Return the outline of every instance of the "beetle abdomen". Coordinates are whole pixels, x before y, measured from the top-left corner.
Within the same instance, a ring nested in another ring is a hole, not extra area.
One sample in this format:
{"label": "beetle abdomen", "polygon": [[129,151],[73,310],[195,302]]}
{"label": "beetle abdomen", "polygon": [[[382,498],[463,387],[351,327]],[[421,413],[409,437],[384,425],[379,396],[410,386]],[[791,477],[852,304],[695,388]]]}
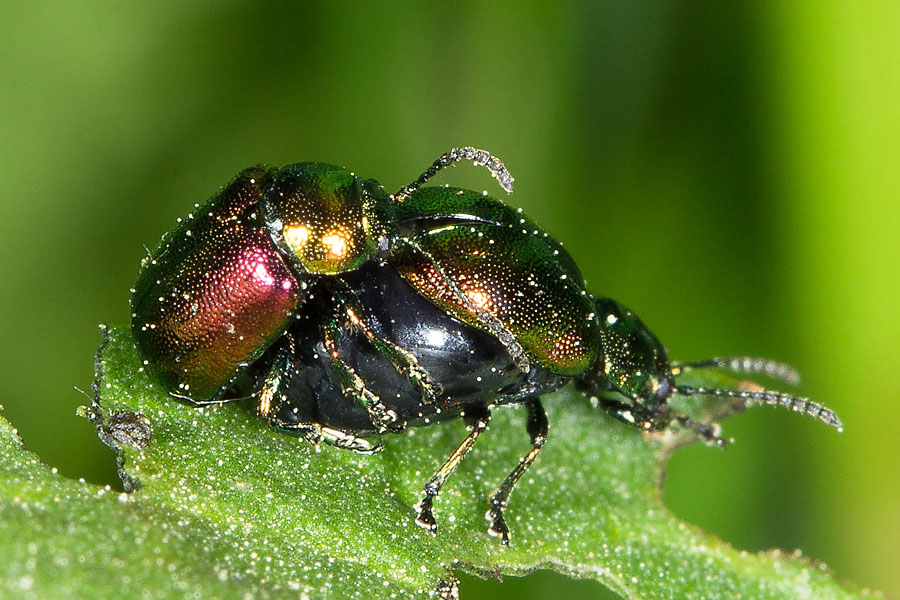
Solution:
{"label": "beetle abdomen", "polygon": [[271,182],[272,169],[256,167],[244,171],[218,194],[182,221],[176,229],[165,237],[153,254],[144,260],[132,297],[132,329],[138,348],[173,393],[200,402],[217,398],[233,381],[241,370],[258,357],[284,330],[301,296],[297,279],[282,261],[265,228],[259,227],[257,206],[260,195]]}
{"label": "beetle abdomen", "polygon": [[[517,369],[505,348],[489,334],[462,323],[418,294],[392,267],[371,262],[358,270],[342,276],[359,301],[373,330],[413,355],[417,362],[443,390],[435,403],[423,403],[420,391],[360,334],[351,328],[343,328],[337,340],[337,352],[383,403],[411,426],[421,426],[456,418],[469,406],[519,403],[525,398],[557,388],[568,380],[536,367],[526,374]],[[316,335],[316,326],[321,317],[310,310],[307,318],[296,320],[288,330],[297,342],[294,355],[298,367],[283,375],[288,383],[283,388],[288,398],[280,404],[277,419],[282,423],[310,422],[351,431],[360,436],[378,432],[360,401],[344,394],[327,353]],[[271,366],[264,357],[253,369],[263,378]],[[323,289],[315,289],[315,295],[328,293]]]}

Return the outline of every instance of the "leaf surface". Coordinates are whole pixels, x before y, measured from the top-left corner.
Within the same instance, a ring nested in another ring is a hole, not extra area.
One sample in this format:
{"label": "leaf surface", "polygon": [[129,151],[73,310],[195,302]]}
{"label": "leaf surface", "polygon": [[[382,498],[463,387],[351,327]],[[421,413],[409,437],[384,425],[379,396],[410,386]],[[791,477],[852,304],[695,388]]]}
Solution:
{"label": "leaf surface", "polygon": [[[97,360],[96,404],[83,412],[97,424],[102,439],[116,450],[128,494],[62,478],[23,449],[11,426],[0,418],[0,568],[6,592],[25,598],[148,597],[268,598],[425,598],[453,579],[451,572],[522,575],[541,568],[598,581],[627,598],[859,598],[865,595],[838,584],[824,568],[795,555],[745,553],[673,517],[661,503],[659,488],[666,456],[685,440],[686,433],[669,432],[651,437],[615,421],[568,388],[545,398],[551,432],[544,451],[513,493],[506,515],[512,534],[512,546],[503,549],[486,532],[486,498],[529,448],[521,407],[496,409],[491,427],[446,485],[434,508],[440,529],[436,537],[415,525],[415,510],[423,484],[467,433],[460,421],[384,437],[385,451],[372,457],[327,447],[317,451],[305,442],[270,431],[249,403],[236,403],[200,408],[183,405],[149,382],[127,330],[109,329]],[[708,412],[723,406],[682,401],[686,410]],[[710,385],[734,380],[706,376],[693,382]]]}

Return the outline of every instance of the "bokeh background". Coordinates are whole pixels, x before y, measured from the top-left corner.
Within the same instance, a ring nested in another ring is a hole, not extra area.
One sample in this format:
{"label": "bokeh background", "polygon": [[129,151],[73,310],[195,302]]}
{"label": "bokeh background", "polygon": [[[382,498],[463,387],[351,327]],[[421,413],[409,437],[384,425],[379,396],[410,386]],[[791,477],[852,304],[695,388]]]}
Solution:
{"label": "bokeh background", "polygon": [[[67,476],[113,482],[112,456],[73,410],[85,401],[72,386],[89,386],[98,322],[127,323],[129,293],[141,256],[183,214],[247,165],[317,160],[341,163],[396,190],[452,145],[482,146],[501,157],[517,179],[513,201],[566,244],[596,291],[618,298],[636,310],[680,359],[745,353],[787,360],[806,375],[801,391],[835,408],[847,425],[844,435],[785,411],[758,408],[725,423],[738,442],[725,453],[702,447],[681,450],[671,462],[664,497],[672,511],[743,549],[796,548],[827,563],[840,578],[900,595],[897,542],[900,538],[900,382],[900,283],[900,4],[824,2],[635,3],[586,1],[566,3],[218,3],[5,2],[0,9],[0,359],[4,382],[0,400],[29,447]],[[502,584],[464,580],[464,598],[609,597],[599,585],[538,574]],[[435,180],[501,193],[484,171],[461,166]]]}

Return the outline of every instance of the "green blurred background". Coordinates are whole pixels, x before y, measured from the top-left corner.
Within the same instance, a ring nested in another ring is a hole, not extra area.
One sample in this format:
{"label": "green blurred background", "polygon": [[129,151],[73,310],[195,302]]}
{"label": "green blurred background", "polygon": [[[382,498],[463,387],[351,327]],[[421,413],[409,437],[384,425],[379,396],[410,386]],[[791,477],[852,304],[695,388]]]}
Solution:
{"label": "green blurred background", "polygon": [[[0,22],[0,320],[4,415],[18,427],[27,445],[66,475],[103,483],[115,479],[111,455],[73,410],[86,400],[71,388],[89,386],[98,322],[127,323],[129,290],[144,252],[181,216],[248,164],[319,160],[341,163],[394,189],[416,177],[433,159],[453,145],[476,145],[501,156],[517,179],[513,201],[567,245],[595,290],[628,303],[683,360],[743,353],[787,360],[806,374],[802,392],[832,406],[846,422],[844,435],[784,411],[759,409],[728,420],[726,432],[739,440],[727,453],[699,447],[682,450],[671,463],[664,498],[673,512],[743,549],[798,548],[832,566],[838,577],[900,595],[897,543],[900,538],[900,422],[897,353],[900,342],[900,206],[900,4],[746,2],[673,5],[649,2],[342,4],[4,2]],[[502,585],[464,580],[464,597],[608,597],[599,585],[539,574]],[[435,179],[503,194],[482,170],[460,167]]]}

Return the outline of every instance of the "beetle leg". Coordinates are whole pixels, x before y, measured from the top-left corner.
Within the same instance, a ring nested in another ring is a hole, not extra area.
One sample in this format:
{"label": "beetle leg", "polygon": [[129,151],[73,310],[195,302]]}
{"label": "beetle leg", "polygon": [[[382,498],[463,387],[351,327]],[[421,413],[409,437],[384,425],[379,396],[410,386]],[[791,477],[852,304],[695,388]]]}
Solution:
{"label": "beetle leg", "polygon": [[286,335],[287,341],[277,352],[258,392],[258,409],[261,416],[272,426],[278,428],[284,428],[284,423],[276,416],[281,403],[288,401],[285,389],[293,367],[293,336]]}
{"label": "beetle leg", "polygon": [[464,416],[467,425],[471,431],[440,468],[428,481],[423,488],[424,496],[415,507],[419,512],[415,523],[436,534],[437,525],[432,512],[434,498],[439,495],[441,489],[446,480],[456,468],[460,462],[471,449],[479,435],[487,429],[490,421],[490,413],[488,409],[483,407],[471,407]]}
{"label": "beetle leg", "polygon": [[304,432],[304,437],[314,445],[318,451],[319,443],[324,442],[329,445],[342,449],[352,451],[358,454],[367,455],[371,455],[380,452],[383,448],[383,444],[379,443],[374,445],[348,432],[328,427],[323,427],[318,424],[315,423],[311,424],[305,424],[309,429]]}
{"label": "beetle leg", "polygon": [[727,439],[723,438],[719,435],[722,431],[718,424],[699,423],[692,420],[685,415],[678,413],[674,413],[671,417],[671,421],[676,421],[684,427],[693,431],[708,444],[715,445],[723,449],[725,449],[729,443],[734,442],[733,438]]}
{"label": "beetle leg", "polygon": [[547,438],[549,424],[543,407],[539,400],[536,398],[526,404],[527,410],[527,431],[531,438],[532,448],[529,452],[509,474],[488,500],[492,508],[485,514],[486,518],[491,524],[488,530],[489,535],[500,536],[502,545],[509,545],[509,531],[503,515],[503,511],[516,484],[536,458]]}
{"label": "beetle leg", "polygon": [[332,367],[339,381],[344,394],[357,399],[366,410],[372,423],[377,429],[379,433],[387,431],[401,431],[405,429],[407,423],[400,421],[396,412],[386,407],[381,401],[378,395],[369,390],[362,378],[357,374],[353,368],[340,358],[337,343],[337,339],[340,333],[339,319],[335,318],[326,323],[321,328],[323,344],[331,360]]}
{"label": "beetle leg", "polygon": [[622,422],[635,427],[644,431],[651,431],[664,429],[668,424],[668,420],[664,423],[660,423],[658,417],[654,417],[650,412],[640,406],[601,396],[591,396],[592,403],[596,397],[600,407],[614,418]]}
{"label": "beetle leg", "polygon": [[365,337],[375,350],[388,359],[397,371],[401,374],[405,374],[409,381],[419,392],[424,402],[430,405],[438,400],[442,392],[440,384],[432,379],[426,370],[420,366],[414,355],[385,338],[375,333],[369,323],[369,319],[365,316],[364,309],[360,306],[357,297],[341,282],[344,286],[339,290],[334,291],[334,295],[340,303],[350,324]]}
{"label": "beetle leg", "polygon": [[698,423],[683,414],[667,408],[661,413],[655,415],[643,407],[600,396],[598,400],[600,405],[605,411],[616,419],[645,431],[660,431],[667,428],[672,422],[677,422],[684,428],[692,430],[707,443],[725,448],[730,440],[720,437],[721,430],[718,424]]}
{"label": "beetle leg", "polygon": [[284,423],[275,418],[268,421],[274,430],[293,435],[299,435],[315,447],[317,452],[322,443],[345,450],[349,450],[362,455],[371,455],[379,452],[384,448],[382,443],[372,444],[348,432],[332,428],[324,427],[317,423]]}
{"label": "beetle leg", "polygon": [[353,451],[360,454],[372,454],[381,450],[382,444],[373,445],[347,432],[322,426],[318,423],[287,421],[279,416],[282,405],[288,401],[287,388],[291,375],[297,367],[294,357],[294,341],[292,336],[286,335],[286,342],[277,352],[257,394],[259,411],[261,415],[273,429],[302,437],[312,444],[317,450],[322,442],[339,448]]}

